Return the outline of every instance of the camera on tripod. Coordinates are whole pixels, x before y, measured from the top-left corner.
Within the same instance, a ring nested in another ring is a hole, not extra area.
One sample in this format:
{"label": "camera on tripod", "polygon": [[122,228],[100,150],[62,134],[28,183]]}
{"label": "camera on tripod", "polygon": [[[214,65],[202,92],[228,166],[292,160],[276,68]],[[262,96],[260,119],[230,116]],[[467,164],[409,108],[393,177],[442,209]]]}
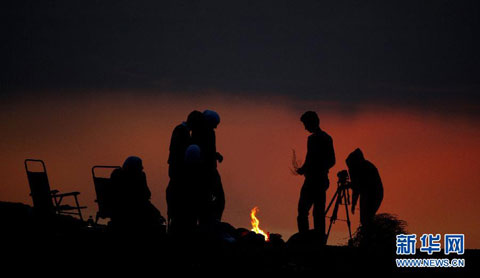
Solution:
{"label": "camera on tripod", "polygon": [[349,175],[347,170],[342,170],[337,173],[338,181],[337,183],[338,187],[342,187],[342,189],[350,189],[351,187],[350,181],[349,179]]}
{"label": "camera on tripod", "polygon": [[[327,234],[326,233],[325,244],[328,239],[332,226],[337,220],[341,220],[347,223],[350,239],[352,239],[350,218],[349,215],[349,211],[348,207],[350,204],[350,195],[349,190],[351,187],[351,183],[349,179],[349,175],[347,170],[342,170],[337,173],[338,180],[337,183],[337,188],[336,192],[330,202],[325,212],[326,217],[330,218],[330,223]],[[346,219],[338,219],[337,214],[338,216],[338,211],[341,206],[344,206]],[[331,216],[327,216],[328,213],[333,203],[335,203]]]}

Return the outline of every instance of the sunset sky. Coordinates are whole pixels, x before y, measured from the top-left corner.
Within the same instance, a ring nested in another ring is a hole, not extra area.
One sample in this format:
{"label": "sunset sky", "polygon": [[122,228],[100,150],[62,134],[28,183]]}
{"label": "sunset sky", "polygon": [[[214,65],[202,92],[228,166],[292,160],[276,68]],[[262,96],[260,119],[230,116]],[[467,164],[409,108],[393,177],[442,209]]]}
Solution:
{"label": "sunset sky", "polygon": [[[167,169],[168,146],[172,129],[194,109],[214,109],[222,117],[217,132],[217,147],[226,159],[219,166],[227,198],[224,220],[237,227],[249,227],[249,212],[255,205],[261,209],[258,214],[263,230],[282,234],[286,239],[296,231],[296,208],[303,178],[290,174],[292,148],[303,161],[308,135],[298,118],[306,110],[317,110],[323,128],[334,140],[337,163],[331,171],[327,200],[334,194],[337,170],[345,169],[345,157],[358,146],[378,168],[386,191],[380,211],[394,214],[407,222],[411,233],[466,233],[466,248],[480,248],[480,149],[479,38],[479,4],[474,1],[403,1],[398,3],[337,1],[333,5],[310,0],[300,5],[285,1],[259,2],[233,2],[227,5],[220,1],[193,4],[181,1],[156,2],[102,1],[14,1],[0,11],[4,42],[1,47],[0,106],[0,162],[0,200],[31,204],[23,162],[25,158],[45,159],[52,187],[64,191],[81,191],[80,202],[89,206],[84,215],[95,215],[97,209],[90,169],[95,164],[121,164],[127,156],[136,155],[143,159],[153,203],[166,215],[165,189],[168,182]],[[347,230],[344,222],[338,222],[333,229],[332,244],[346,244]],[[358,227],[358,215],[354,214],[353,227]]]}

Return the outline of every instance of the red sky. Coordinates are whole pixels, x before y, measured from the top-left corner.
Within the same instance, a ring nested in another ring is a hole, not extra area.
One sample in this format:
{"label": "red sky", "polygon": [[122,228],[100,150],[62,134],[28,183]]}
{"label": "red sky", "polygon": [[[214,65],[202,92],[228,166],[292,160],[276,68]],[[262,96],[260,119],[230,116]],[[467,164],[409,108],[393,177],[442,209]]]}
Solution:
{"label": "red sky", "polygon": [[[261,229],[282,234],[286,239],[296,231],[296,209],[302,178],[290,174],[292,148],[296,150],[298,158],[304,160],[307,134],[298,118],[306,110],[315,110],[319,113],[322,128],[333,137],[337,163],[330,173],[331,186],[327,193],[327,200],[334,194],[337,171],[346,168],[344,161],[348,153],[360,146],[367,159],[375,164],[379,170],[384,184],[385,196],[380,211],[391,213],[408,222],[408,230],[412,233],[466,233],[466,248],[480,248],[480,202],[478,202],[480,173],[480,128],[476,119],[463,116],[443,115],[434,112],[376,106],[360,106],[353,112],[348,112],[335,103],[303,103],[283,98],[227,98],[212,94],[203,98],[174,97],[170,94],[124,92],[117,94],[102,92],[101,97],[95,97],[94,92],[88,96],[74,98],[61,96],[39,99],[32,97],[11,100],[1,105],[0,117],[1,139],[0,200],[31,203],[23,162],[24,158],[39,158],[45,160],[52,188],[64,191],[81,191],[80,201],[89,207],[84,214],[94,216],[97,210],[90,170],[94,164],[109,164],[120,165],[128,155],[137,155],[143,159],[153,203],[166,215],[165,189],[168,182],[167,167],[168,144],[173,127],[184,119],[191,110],[214,109],[221,115],[221,123],[217,130],[217,147],[226,159],[219,166],[227,199],[224,220],[238,227],[250,227],[249,211],[256,205],[260,208],[259,215]],[[344,222],[339,222],[334,226],[331,244],[346,244],[347,230]],[[355,229],[359,224],[357,213],[352,224]]]}

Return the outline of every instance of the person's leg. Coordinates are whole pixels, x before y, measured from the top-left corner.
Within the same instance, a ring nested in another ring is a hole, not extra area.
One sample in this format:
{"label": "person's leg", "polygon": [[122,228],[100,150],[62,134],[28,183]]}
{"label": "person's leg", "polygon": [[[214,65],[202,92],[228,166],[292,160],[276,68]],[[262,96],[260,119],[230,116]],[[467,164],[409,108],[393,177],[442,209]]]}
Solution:
{"label": "person's leg", "polygon": [[371,196],[366,193],[360,195],[360,219],[362,226],[366,227],[372,222],[375,215],[376,210],[376,206],[375,201]]}
{"label": "person's leg", "polygon": [[316,189],[315,196],[313,213],[315,230],[318,232],[322,244],[325,240],[325,217],[326,195],[326,191],[329,187],[329,183],[328,176],[324,176],[319,179],[318,184],[316,184]]}
{"label": "person's leg", "polygon": [[214,190],[214,194],[215,198],[214,205],[214,216],[215,220],[220,221],[222,217],[225,206],[225,196],[222,183],[221,178],[218,172],[218,170],[215,171]]}
{"label": "person's leg", "polygon": [[313,210],[314,227],[315,229],[318,233],[322,242],[324,241],[325,235],[325,209],[326,197],[326,193],[323,189],[319,189],[316,193]]}
{"label": "person's leg", "polygon": [[297,224],[299,232],[305,232],[309,230],[309,223],[308,219],[309,211],[313,204],[313,199],[310,191],[311,191],[307,183],[307,181],[306,180],[301,190],[300,195],[298,206],[298,209]]}
{"label": "person's leg", "polygon": [[174,218],[176,210],[176,206],[179,204],[178,199],[176,195],[175,188],[179,186],[177,181],[171,178],[167,186],[166,193],[167,214],[169,220]]}
{"label": "person's leg", "polygon": [[372,227],[375,226],[374,222],[376,213],[380,206],[383,199],[383,192],[380,194],[376,193],[376,196],[373,196],[375,193],[365,194],[361,195],[360,210],[360,218],[361,222],[364,232],[364,234],[368,236],[372,236],[371,233]]}

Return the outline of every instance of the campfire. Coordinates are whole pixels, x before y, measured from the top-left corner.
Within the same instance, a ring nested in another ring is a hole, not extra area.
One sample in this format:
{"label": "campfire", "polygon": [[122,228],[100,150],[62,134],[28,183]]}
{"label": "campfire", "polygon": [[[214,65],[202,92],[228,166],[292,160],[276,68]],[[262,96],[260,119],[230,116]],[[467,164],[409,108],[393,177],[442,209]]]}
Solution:
{"label": "campfire", "polygon": [[251,231],[255,232],[255,233],[263,235],[265,239],[265,241],[269,241],[269,234],[268,232],[264,232],[263,230],[259,228],[259,222],[260,222],[256,216],[256,214],[259,210],[258,207],[254,207],[251,211],[251,215],[250,213],[251,219],[252,229]]}

